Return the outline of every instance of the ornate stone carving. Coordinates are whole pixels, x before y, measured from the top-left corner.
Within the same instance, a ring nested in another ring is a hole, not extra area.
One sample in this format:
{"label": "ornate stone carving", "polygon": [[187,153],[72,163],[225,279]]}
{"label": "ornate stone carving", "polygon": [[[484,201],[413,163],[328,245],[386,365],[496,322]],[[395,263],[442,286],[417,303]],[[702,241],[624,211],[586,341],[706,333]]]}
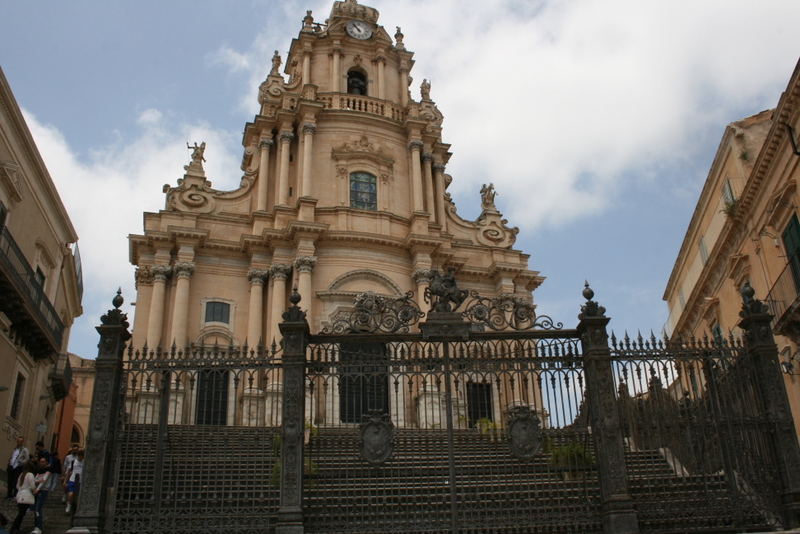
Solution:
{"label": "ornate stone carving", "polygon": [[316,124],[310,123],[304,123],[302,127],[302,132],[304,135],[309,134],[313,135],[315,132],[317,127]]}
{"label": "ornate stone carving", "polygon": [[295,136],[292,132],[281,132],[279,138],[280,142],[285,144],[289,144],[293,141]]}
{"label": "ornate stone carving", "polygon": [[363,458],[372,465],[377,466],[383,465],[390,457],[393,451],[394,444],[393,431],[394,426],[388,414],[377,412],[373,412],[365,422],[360,425],[359,438],[359,449]]}
{"label": "ornate stone carving", "polygon": [[[432,164],[432,169],[435,174],[440,173],[444,173],[446,166],[443,164],[437,163]],[[452,181],[452,177],[450,180],[451,181],[445,180],[445,185],[447,186]]]}
{"label": "ornate stone carving", "polygon": [[247,277],[249,282],[253,285],[263,285],[265,280],[269,275],[269,271],[260,269],[249,269]]}
{"label": "ornate stone carving", "polygon": [[190,146],[187,142],[187,148],[192,150],[192,162],[188,166],[184,166],[184,170],[192,170],[203,171],[203,162],[205,162],[204,156],[204,152],[206,147],[206,143],[202,142],[199,147],[195,141],[194,146]]}
{"label": "ornate stone carving", "polygon": [[422,150],[424,146],[422,141],[418,140],[413,140],[408,143],[408,147],[409,151],[413,151],[415,150],[422,151]]}
{"label": "ornate stone carving", "polygon": [[542,440],[542,435],[541,422],[535,413],[526,406],[516,406],[509,412],[507,425],[508,433],[508,441],[511,453],[515,457],[520,460],[525,461],[531,460],[541,450]]}
{"label": "ornate stone carving", "polygon": [[430,90],[431,86],[427,79],[423,79],[423,82],[421,83],[420,90],[422,100],[430,100]]}
{"label": "ornate stone carving", "polygon": [[152,271],[149,266],[142,268],[137,268],[135,271],[135,286],[138,290],[138,284],[147,285],[152,285],[155,279]]}
{"label": "ornate stone carving", "polygon": [[424,163],[432,163],[434,160],[434,155],[431,153],[423,153],[421,156],[421,161]]}
{"label": "ornate stone carving", "polygon": [[312,273],[317,260],[315,258],[307,256],[301,256],[296,259],[294,263],[294,268],[299,272],[305,272]]}
{"label": "ornate stone carving", "polygon": [[177,262],[174,266],[175,274],[180,278],[191,278],[194,273],[195,269],[195,264],[188,262]]}
{"label": "ornate stone carving", "polygon": [[432,271],[429,269],[418,268],[413,271],[411,276],[414,283],[418,285],[422,283],[430,284],[432,277]]}
{"label": "ornate stone carving", "polygon": [[150,268],[154,281],[159,282],[166,282],[171,275],[173,270],[171,266],[161,265],[157,265]]}
{"label": "ornate stone carving", "polygon": [[269,75],[280,75],[279,70],[282,63],[281,57],[278,51],[276,49],[272,58],[272,67]]}
{"label": "ornate stone carving", "polygon": [[339,2],[334,2],[331,14],[331,18],[336,17],[344,17],[360,19],[372,23],[376,23],[379,17],[379,12],[374,8],[358,4],[357,0],[346,0]]}
{"label": "ornate stone carving", "polygon": [[480,192],[481,198],[482,208],[485,210],[496,210],[495,204],[494,200],[497,194],[494,189],[493,183],[488,184],[490,185],[483,184]]}
{"label": "ornate stone carving", "polygon": [[262,138],[259,142],[259,146],[258,144],[259,149],[268,151],[272,149],[275,143],[272,139]]}
{"label": "ornate stone carving", "polygon": [[5,191],[12,203],[13,202],[19,202],[23,199],[21,186],[17,175],[19,168],[12,163],[4,161],[0,161],[0,185]]}
{"label": "ornate stone carving", "polygon": [[287,280],[292,268],[290,265],[282,264],[275,264],[269,269],[269,273],[272,278],[278,280]]}

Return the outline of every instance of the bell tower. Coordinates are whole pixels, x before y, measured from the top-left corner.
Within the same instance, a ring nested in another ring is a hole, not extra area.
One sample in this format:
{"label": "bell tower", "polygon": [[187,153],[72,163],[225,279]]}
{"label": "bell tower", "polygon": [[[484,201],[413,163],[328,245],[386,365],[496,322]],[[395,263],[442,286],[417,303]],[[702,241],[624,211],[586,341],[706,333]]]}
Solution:
{"label": "bell tower", "polygon": [[527,267],[528,256],[513,248],[518,229],[509,226],[495,206],[495,190],[489,183],[481,191],[482,214],[474,222],[462,219],[446,189],[453,179],[445,172],[450,146],[442,141],[443,116],[432,99],[432,84],[423,79],[417,97],[411,94],[413,59],[398,26],[392,36],[379,22],[379,12],[354,0],[334,1],[329,17],[321,24],[308,10],[285,58],[276,51],[258,93],[259,113],[244,127],[241,186],[233,191],[214,190],[203,168],[205,144],[194,147],[193,160],[176,186],[165,186],[166,207],[158,213],[145,213],[145,233],[130,236],[131,262],[137,266],[138,294],[134,344],[186,347],[199,344],[266,346],[281,338],[277,327],[293,286],[297,286],[312,329],[322,330],[336,314],[352,309],[354,296],[369,291],[396,298],[410,291],[425,310],[422,297],[434,270],[455,272],[461,286],[487,296],[505,294],[529,301],[543,278]]}

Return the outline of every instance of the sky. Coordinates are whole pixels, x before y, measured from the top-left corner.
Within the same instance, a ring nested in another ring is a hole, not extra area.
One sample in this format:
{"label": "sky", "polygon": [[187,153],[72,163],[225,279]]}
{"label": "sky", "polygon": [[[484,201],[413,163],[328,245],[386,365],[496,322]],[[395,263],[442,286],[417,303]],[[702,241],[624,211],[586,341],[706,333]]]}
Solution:
{"label": "sky", "polygon": [[[678,0],[663,2],[636,0],[373,0],[361,2],[380,10],[379,22],[392,36],[400,25],[407,49],[414,52],[412,96],[419,101],[419,83],[430,80],[432,98],[444,116],[443,141],[452,145],[446,172],[454,178],[450,188],[460,216],[471,221],[480,215],[480,187],[495,184],[497,207],[519,232],[515,247],[530,255],[529,266],[547,279],[534,293],[537,311],[571,328],[577,325],[585,279],[589,282],[616,335],[660,333],[669,314],[662,296],[695,205],[726,124],[776,106],[798,60],[800,1]],[[236,189],[241,175],[241,131],[258,111],[257,89],[270,70],[273,50],[284,57],[309,8],[318,23],[328,18],[333,0],[152,1],[112,2],[41,0],[34,2],[4,2],[0,19],[0,63],[78,233],[84,272],[83,314],[72,327],[69,351],[93,359],[98,339],[95,327],[120,286],[131,320],[135,311],[134,270],[128,260],[128,234],[142,234],[143,213],[164,209],[163,184],[176,185],[191,154],[185,143],[207,142],[205,172],[216,190]]]}

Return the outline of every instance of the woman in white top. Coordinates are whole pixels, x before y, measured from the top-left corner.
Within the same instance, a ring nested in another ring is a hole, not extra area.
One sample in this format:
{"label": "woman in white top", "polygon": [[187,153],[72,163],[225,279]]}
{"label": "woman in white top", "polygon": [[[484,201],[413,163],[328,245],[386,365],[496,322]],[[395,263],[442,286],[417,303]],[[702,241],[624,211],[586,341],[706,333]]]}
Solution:
{"label": "woman in white top", "polygon": [[11,532],[19,530],[22,522],[30,505],[34,504],[35,500],[33,493],[35,486],[35,480],[32,472],[36,465],[31,460],[23,465],[23,470],[18,479],[17,484],[17,494],[16,499],[18,506],[18,514],[12,525]]}

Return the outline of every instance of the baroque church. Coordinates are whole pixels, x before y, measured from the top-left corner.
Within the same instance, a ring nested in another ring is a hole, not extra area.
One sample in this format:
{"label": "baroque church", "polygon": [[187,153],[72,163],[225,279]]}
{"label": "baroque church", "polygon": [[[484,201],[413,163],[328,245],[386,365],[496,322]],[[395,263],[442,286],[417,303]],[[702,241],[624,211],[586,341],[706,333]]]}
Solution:
{"label": "baroque church", "polygon": [[[399,27],[392,36],[378,23],[379,11],[348,0],[335,2],[326,23],[317,23],[308,11],[298,36],[293,40],[285,63],[276,50],[269,73],[258,91],[259,113],[244,127],[240,188],[232,191],[215,190],[203,167],[205,143],[194,144],[192,158],[177,186],[164,185],[165,209],[144,215],[144,234],[130,236],[130,261],[136,268],[137,296],[132,346],[165,350],[215,346],[257,349],[280,346],[281,338],[278,326],[295,287],[312,331],[319,332],[332,324],[333,318],[353,310],[355,297],[366,292],[395,299],[409,294],[427,312],[423,296],[433,276],[452,271],[461,287],[491,298],[503,295],[533,305],[532,292],[544,279],[527,266],[528,255],[513,248],[518,228],[509,226],[495,205],[493,185],[484,185],[480,195],[482,211],[476,221],[462,220],[447,189],[453,178],[444,171],[451,155],[442,135],[444,117],[431,97],[431,85],[425,80],[419,85],[419,101],[412,96],[413,52],[407,50]],[[246,423],[227,410],[227,424]],[[494,401],[498,418],[505,402]],[[175,416],[189,423],[198,416]]]}

